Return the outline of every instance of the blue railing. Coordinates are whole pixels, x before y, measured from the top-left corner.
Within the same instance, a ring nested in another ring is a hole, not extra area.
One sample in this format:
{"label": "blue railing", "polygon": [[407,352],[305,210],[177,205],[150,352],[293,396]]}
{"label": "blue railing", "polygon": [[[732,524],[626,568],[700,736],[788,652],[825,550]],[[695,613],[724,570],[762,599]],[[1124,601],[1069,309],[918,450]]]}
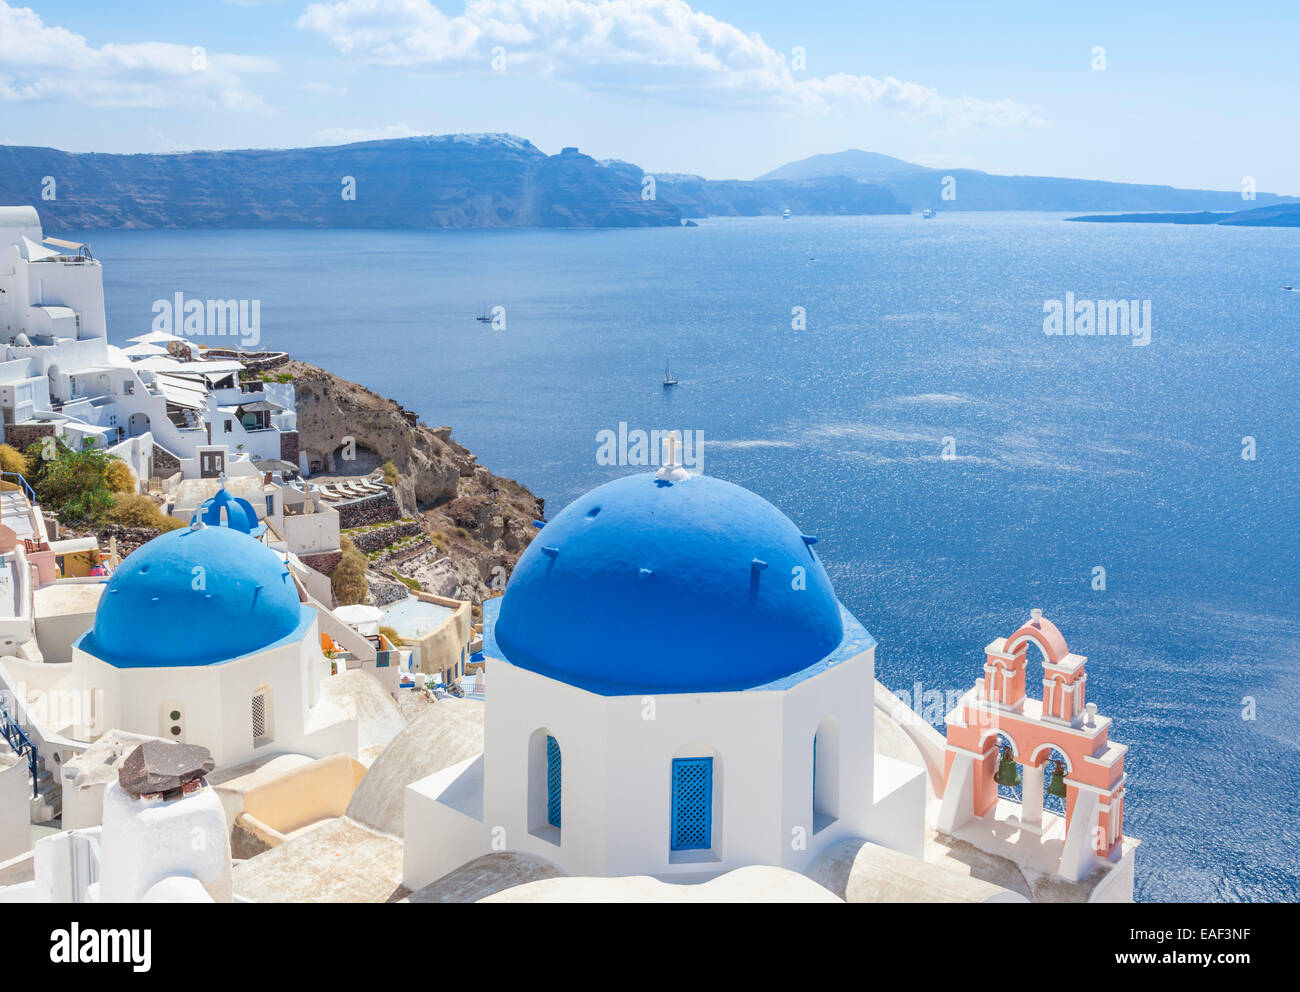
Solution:
{"label": "blue railing", "polygon": [[15,753],[26,758],[32,780],[33,796],[39,795],[39,789],[37,780],[38,772],[37,768],[38,758],[37,748],[19,724],[12,718],[2,702],[0,702],[0,736],[3,736]]}
{"label": "blue railing", "polygon": [[4,471],[0,473],[0,478],[7,478],[11,477],[16,478],[21,485],[30,502],[34,504],[37,502],[35,492],[22,474],[17,472]]}

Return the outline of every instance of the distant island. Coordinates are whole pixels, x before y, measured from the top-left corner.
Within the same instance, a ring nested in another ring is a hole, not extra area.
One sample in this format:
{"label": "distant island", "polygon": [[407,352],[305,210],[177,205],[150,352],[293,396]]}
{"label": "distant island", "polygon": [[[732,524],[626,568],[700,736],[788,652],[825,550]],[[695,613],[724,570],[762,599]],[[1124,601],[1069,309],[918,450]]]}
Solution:
{"label": "distant island", "polygon": [[[814,180],[834,177],[879,183],[918,212],[927,208],[937,211],[1040,211],[1044,212],[1107,211],[1229,211],[1241,208],[1242,199],[1238,191],[1190,190],[1164,186],[1049,177],[996,175],[976,170],[956,168],[928,168],[885,155],[859,150],[849,150],[838,153],[812,156],[783,166],[762,176],[758,180]],[[1258,192],[1257,204],[1300,203],[1300,198]]]}
{"label": "distant island", "polygon": [[[968,169],[931,169],[878,153],[853,150],[795,161],[754,180],[713,180],[690,174],[647,173],[637,165],[619,160],[597,160],[572,146],[550,156],[525,139],[507,134],[457,134],[370,141],[327,147],[144,154],[72,153],[49,148],[0,145],[0,204],[39,203],[46,230],[165,228],[596,228],[682,225],[684,220],[723,216],[842,215],[907,214],[925,210],[1140,211],[1229,211],[1241,203],[1238,193],[1055,178],[995,175]],[[1300,203],[1295,198],[1259,193],[1260,204]]]}
{"label": "distant island", "polygon": [[1224,212],[1204,211],[1181,213],[1144,213],[1091,215],[1066,218],[1071,221],[1101,223],[1154,223],[1259,227],[1300,227],[1300,204],[1285,203],[1246,210]]}

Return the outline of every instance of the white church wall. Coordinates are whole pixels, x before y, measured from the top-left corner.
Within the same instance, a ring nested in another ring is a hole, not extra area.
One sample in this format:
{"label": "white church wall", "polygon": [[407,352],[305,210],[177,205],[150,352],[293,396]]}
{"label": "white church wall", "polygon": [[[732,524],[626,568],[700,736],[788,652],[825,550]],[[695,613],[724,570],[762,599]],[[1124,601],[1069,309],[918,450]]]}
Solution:
{"label": "white church wall", "polygon": [[[302,639],[221,663],[192,666],[118,669],[77,648],[75,657],[80,687],[101,692],[104,716],[102,729],[120,729],[208,747],[218,767],[228,767],[264,754],[292,751],[319,757],[342,751],[357,756],[356,720],[342,720],[308,728],[307,721],[315,684],[321,675],[318,627],[314,621],[305,630]],[[265,739],[253,741],[253,694],[264,687],[269,691]],[[170,718],[172,710],[182,714],[177,721]],[[172,726],[180,726],[181,734],[171,733]]]}
{"label": "white church wall", "polygon": [[[495,659],[491,662],[493,698],[485,710],[484,821],[488,827],[502,827],[508,849],[528,852],[553,861],[572,874],[601,874],[605,862],[604,821],[607,797],[605,710],[601,698]],[[529,741],[534,731],[545,728],[556,739],[561,749],[562,780],[559,843],[554,843],[554,832],[538,826],[529,809]]]}
{"label": "white church wall", "polygon": [[482,855],[494,850],[515,850],[505,829],[483,819],[484,756],[479,754],[409,785],[406,790],[404,812],[403,886],[417,890]]}
{"label": "white church wall", "polygon": [[[100,730],[116,729],[139,734],[155,735],[165,739],[207,747],[221,766],[225,753],[218,681],[214,665],[156,668],[116,668],[78,648],[74,648],[74,665],[78,666],[83,688],[98,692],[103,702],[104,719]],[[173,722],[169,714],[173,709],[182,715]],[[171,732],[173,725],[181,728],[179,735]]]}
{"label": "white church wall", "polygon": [[[782,753],[782,692],[757,691],[683,694],[638,697],[612,697],[606,701],[609,707],[610,849],[603,874],[689,875],[724,871],[747,864],[782,864],[785,843],[781,797]],[[671,851],[673,758],[713,757],[711,848],[697,851]]]}
{"label": "white church wall", "polygon": [[[572,874],[619,875],[644,873],[665,876],[719,872],[747,864],[776,864],[800,870],[827,847],[847,838],[866,836],[873,813],[873,655],[869,652],[788,690],[604,697],[557,682],[494,659],[492,665],[493,698],[485,729],[485,824],[502,826],[509,848],[548,858]],[[714,757],[714,778],[711,847],[706,851],[671,851],[672,761],[680,757]],[[819,830],[814,830],[812,740],[825,717],[835,716],[838,741],[836,816]],[[537,757],[534,737],[540,730],[556,738],[562,755],[561,829],[549,827],[539,809],[544,800],[544,760]]]}
{"label": "white church wall", "polygon": [[[865,836],[873,816],[874,690],[874,648],[800,683],[784,694],[783,734],[783,848],[781,865],[801,872],[825,850],[846,839]],[[816,776],[822,783],[823,812],[817,816],[817,791],[814,776],[814,739],[823,726],[829,736],[818,756]]]}
{"label": "white church wall", "polygon": [[868,828],[857,836],[917,858],[924,858],[926,796],[928,787],[924,769],[884,755],[875,755],[875,801]]}
{"label": "white church wall", "polygon": [[0,753],[0,862],[6,861],[27,851],[31,845],[29,802],[31,797],[27,761],[12,752]]}

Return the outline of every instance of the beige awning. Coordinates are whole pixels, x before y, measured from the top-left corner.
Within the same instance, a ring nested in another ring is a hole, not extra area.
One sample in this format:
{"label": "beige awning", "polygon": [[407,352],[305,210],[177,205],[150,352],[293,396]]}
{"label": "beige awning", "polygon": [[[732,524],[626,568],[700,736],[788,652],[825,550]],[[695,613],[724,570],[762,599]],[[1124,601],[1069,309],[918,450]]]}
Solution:
{"label": "beige awning", "polygon": [[185,377],[160,372],[156,374],[158,388],[163,393],[167,403],[192,409],[203,409],[208,395],[206,387],[201,383]]}
{"label": "beige awning", "polygon": [[78,243],[51,237],[47,237],[43,239],[43,243],[66,248],[79,250],[85,247],[83,243]]}

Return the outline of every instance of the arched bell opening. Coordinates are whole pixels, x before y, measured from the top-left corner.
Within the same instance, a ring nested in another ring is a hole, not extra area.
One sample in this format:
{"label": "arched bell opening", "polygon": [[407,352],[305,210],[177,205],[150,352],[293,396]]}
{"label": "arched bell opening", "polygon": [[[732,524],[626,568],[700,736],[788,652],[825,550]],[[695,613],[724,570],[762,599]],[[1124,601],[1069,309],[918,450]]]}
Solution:
{"label": "arched bell opening", "polygon": [[1035,748],[1023,768],[1024,781],[1022,787],[1023,797],[1021,817],[1022,828],[1035,833],[1043,833],[1051,829],[1053,821],[1046,820],[1044,814],[1048,813],[1064,822],[1067,813],[1066,798],[1066,779],[1070,774],[1070,763],[1068,757],[1057,747],[1049,743],[1044,743]]}
{"label": "arched bell opening", "polygon": [[1066,803],[1067,792],[1065,778],[1070,775],[1069,761],[1065,754],[1054,746],[1049,746],[1043,762],[1044,777],[1043,790],[1043,802],[1044,810],[1064,818],[1067,812]]}
{"label": "arched bell opening", "polygon": [[993,777],[998,789],[998,798],[1019,804],[1023,802],[1023,785],[1024,777],[1022,764],[1018,761],[1014,743],[1006,734],[999,731],[996,735],[997,754],[994,763]]}

